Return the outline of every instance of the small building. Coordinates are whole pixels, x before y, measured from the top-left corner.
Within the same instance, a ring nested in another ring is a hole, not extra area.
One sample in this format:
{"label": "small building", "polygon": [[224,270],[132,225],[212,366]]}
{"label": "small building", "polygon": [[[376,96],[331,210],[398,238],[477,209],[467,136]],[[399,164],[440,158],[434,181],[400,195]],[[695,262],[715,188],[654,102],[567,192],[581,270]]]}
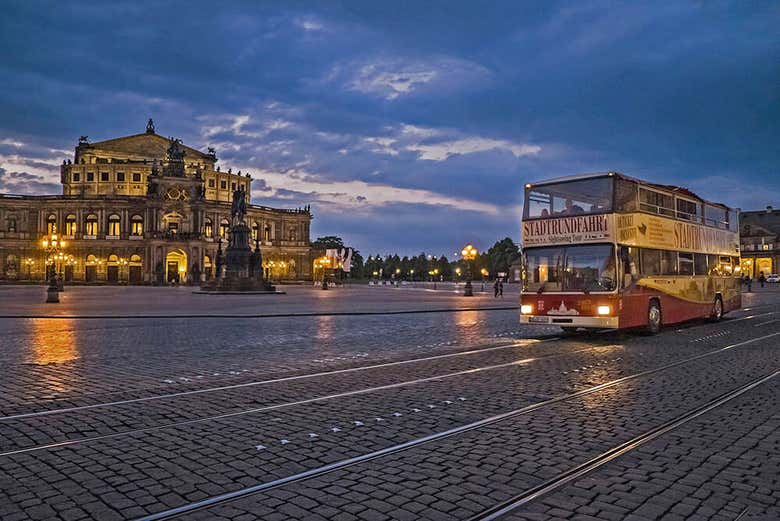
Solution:
{"label": "small building", "polygon": [[775,209],[771,206],[767,206],[765,210],[740,212],[740,248],[742,273],[748,275],[752,278],[758,278],[762,272],[765,276],[780,272],[780,210]]}
{"label": "small building", "polygon": [[[64,160],[61,166],[62,195],[44,195],[36,196],[0,194],[0,281],[42,280],[47,270],[41,244],[43,237],[55,231],[67,243],[56,269],[69,281],[92,283],[199,283],[215,276],[217,254],[220,242],[227,246],[233,191],[242,190],[249,202],[251,195],[251,175],[220,169],[214,149],[203,152],[157,134],[151,119],[143,133],[92,143],[84,135],[76,146],[73,160]],[[252,231],[252,246],[259,242],[266,271],[273,280],[311,279],[309,208],[283,209],[247,204],[246,224]]]}

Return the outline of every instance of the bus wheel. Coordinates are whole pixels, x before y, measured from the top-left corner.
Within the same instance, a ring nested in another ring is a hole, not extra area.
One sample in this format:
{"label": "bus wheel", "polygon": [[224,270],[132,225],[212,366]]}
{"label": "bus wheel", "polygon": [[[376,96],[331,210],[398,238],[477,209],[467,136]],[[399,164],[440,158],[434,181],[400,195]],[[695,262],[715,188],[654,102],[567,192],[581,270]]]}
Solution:
{"label": "bus wheel", "polygon": [[723,305],[722,300],[720,296],[716,296],[713,306],[713,310],[711,315],[711,319],[713,322],[717,322],[721,320],[723,316]]}
{"label": "bus wheel", "polygon": [[662,324],[662,316],[660,304],[656,300],[652,300],[649,305],[648,310],[648,318],[647,325],[646,329],[648,334],[656,334],[660,331]]}

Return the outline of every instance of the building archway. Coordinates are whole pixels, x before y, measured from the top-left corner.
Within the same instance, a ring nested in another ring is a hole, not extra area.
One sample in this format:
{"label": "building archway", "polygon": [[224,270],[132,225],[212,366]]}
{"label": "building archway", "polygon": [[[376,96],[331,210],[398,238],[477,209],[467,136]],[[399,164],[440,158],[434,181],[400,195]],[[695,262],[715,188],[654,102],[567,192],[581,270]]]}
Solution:
{"label": "building archway", "polygon": [[130,284],[139,284],[143,282],[143,277],[142,273],[143,267],[143,262],[141,256],[137,254],[132,254],[129,260],[129,269],[128,276]]}
{"label": "building archway", "polygon": [[119,258],[116,254],[112,254],[108,256],[106,266],[106,276],[107,282],[115,284],[119,282]]}
{"label": "building archway", "polygon": [[175,249],[168,252],[166,256],[166,282],[169,283],[173,282],[178,283],[186,283],[187,263],[187,255],[182,249]]}

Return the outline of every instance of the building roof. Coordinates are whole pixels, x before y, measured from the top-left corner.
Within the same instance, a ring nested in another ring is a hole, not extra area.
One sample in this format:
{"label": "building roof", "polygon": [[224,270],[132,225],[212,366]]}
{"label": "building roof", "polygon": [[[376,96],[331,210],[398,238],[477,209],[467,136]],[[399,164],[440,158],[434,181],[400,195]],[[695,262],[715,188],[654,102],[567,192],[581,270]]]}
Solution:
{"label": "building roof", "polygon": [[[153,159],[155,158],[160,159],[165,158],[170,142],[169,138],[164,137],[154,133],[148,132],[144,133],[116,138],[98,142],[81,145],[85,150],[97,150],[109,152],[113,152]],[[186,151],[185,160],[194,159],[213,162],[214,158],[207,154],[182,144],[179,146]]]}

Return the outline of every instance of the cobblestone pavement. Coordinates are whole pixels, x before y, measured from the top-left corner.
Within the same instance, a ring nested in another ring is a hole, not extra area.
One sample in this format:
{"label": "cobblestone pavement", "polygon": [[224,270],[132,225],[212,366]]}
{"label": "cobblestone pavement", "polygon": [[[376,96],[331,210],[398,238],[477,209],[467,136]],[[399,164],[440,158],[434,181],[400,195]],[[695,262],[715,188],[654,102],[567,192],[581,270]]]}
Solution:
{"label": "cobblestone pavement", "polygon": [[[267,483],[433,435],[430,442],[329,473],[280,486],[181,516],[194,519],[466,519],[731,389],[780,368],[780,306],[769,292],[747,298],[747,309],[718,324],[698,323],[667,329],[655,337],[611,333],[559,339],[547,328],[519,328],[515,311],[487,310],[399,315],[293,317],[228,321],[221,319],[0,319],[0,375],[0,519],[133,519]],[[779,386],[775,379],[510,514],[516,519],[635,516],[652,519],[661,503],[669,506],[661,514],[712,517],[724,512],[760,518],[777,512],[777,406]],[[686,514],[674,495],[695,485],[703,491],[695,510]],[[440,439],[440,433],[525,407],[514,416]],[[635,506],[630,507],[618,493],[630,492]]]}

